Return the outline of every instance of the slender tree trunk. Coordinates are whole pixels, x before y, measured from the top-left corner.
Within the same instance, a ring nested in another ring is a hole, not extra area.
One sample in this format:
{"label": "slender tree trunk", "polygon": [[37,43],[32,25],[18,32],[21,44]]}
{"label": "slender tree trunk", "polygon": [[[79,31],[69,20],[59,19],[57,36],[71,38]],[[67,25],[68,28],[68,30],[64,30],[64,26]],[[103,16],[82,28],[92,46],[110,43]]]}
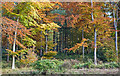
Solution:
{"label": "slender tree trunk", "polygon": [[65,28],[63,26],[63,53],[65,53],[64,48],[65,50]]}
{"label": "slender tree trunk", "polygon": [[[116,28],[117,28],[117,25],[118,25],[118,19],[119,17],[118,17],[118,9],[119,9],[118,5],[117,5],[117,21],[116,21]],[[117,55],[117,59],[119,56],[118,55],[119,52],[118,52],[118,47],[117,46],[118,46],[118,44],[116,44],[116,55]],[[116,37],[116,43],[118,42],[117,40],[118,40],[118,38],[120,36]],[[117,34],[118,32],[116,31],[116,36],[117,36]],[[117,30],[117,29],[116,29]]]}
{"label": "slender tree trunk", "polygon": [[[40,58],[42,56],[43,52],[42,47],[43,47],[41,43],[40,50]],[[42,31],[40,32],[41,34],[40,40],[42,43]],[[41,24],[44,22],[42,20],[39,22],[37,23]]]}
{"label": "slender tree trunk", "polygon": [[[65,48],[67,48],[67,27],[65,27]],[[65,51],[66,56],[67,54],[66,49]]]}
{"label": "slender tree trunk", "polygon": [[2,75],[2,0],[0,3],[0,76]]}
{"label": "slender tree trunk", "polygon": [[[42,56],[42,44],[40,47],[40,56]],[[42,31],[41,30],[41,34],[42,36]],[[42,41],[42,37],[41,38],[41,43]]]}
{"label": "slender tree trunk", "polygon": [[[55,31],[53,31],[53,44],[55,44]],[[55,45],[53,48],[53,51],[55,51]]]}
{"label": "slender tree trunk", "polygon": [[61,37],[62,37],[61,40],[61,51],[63,51],[63,28],[60,30],[62,30]]}
{"label": "slender tree trunk", "polygon": [[[71,47],[73,47],[74,43],[73,44],[74,39],[73,41],[74,36],[73,31],[74,29],[72,27],[72,43]],[[73,53],[72,54],[73,56]]]}
{"label": "slender tree trunk", "polygon": [[57,46],[56,47],[56,51],[58,51],[58,44],[59,46],[58,39],[58,32],[56,32],[56,40]]}
{"label": "slender tree trunk", "polygon": [[72,48],[74,44],[73,41],[74,41],[73,38],[74,34],[73,36],[73,31],[74,29],[72,27]]}
{"label": "slender tree trunk", "polygon": [[[76,35],[77,35],[76,38],[76,43],[78,43],[78,33],[77,32],[78,32],[76,28]],[[76,54],[78,54],[79,49],[77,49]]]}
{"label": "slender tree trunk", "polygon": [[[97,61],[96,52],[97,48],[96,41],[97,37],[96,39],[97,35],[95,25],[94,26],[94,64],[97,65]],[[92,21],[94,21],[93,14],[93,10],[91,14],[92,18]],[[93,4],[92,0],[91,1],[91,6],[93,9]]]}
{"label": "slender tree trunk", "polygon": [[47,35],[47,31],[46,29],[45,41],[45,52],[47,52],[48,45],[47,44],[48,36]]}
{"label": "slender tree trunk", "polygon": [[[82,29],[82,39],[84,39],[84,31]],[[83,54],[83,60],[84,58],[84,46],[82,46]]]}
{"label": "slender tree trunk", "polygon": [[[17,30],[18,22],[18,18],[17,20],[17,25],[15,30],[15,34],[13,46],[13,52],[15,52],[16,41],[17,35]],[[13,60],[12,65],[12,69],[15,69],[15,56],[13,54]]]}
{"label": "slender tree trunk", "polygon": [[60,31],[58,31],[58,53],[60,50]]}
{"label": "slender tree trunk", "polygon": [[69,37],[70,37],[69,44],[69,48],[73,47],[72,46],[72,38],[71,27],[69,31],[70,32]]}
{"label": "slender tree trunk", "polygon": [[[118,53],[117,40],[117,24],[115,16],[115,10],[113,8],[113,13],[114,21],[115,33],[115,44],[116,54],[118,58]],[[114,7],[115,7],[115,6],[114,5]]]}
{"label": "slender tree trunk", "polygon": [[61,27],[59,30],[60,34],[59,35],[59,50],[61,53],[61,43],[62,45],[61,40]]}
{"label": "slender tree trunk", "polygon": [[94,42],[95,46],[94,44],[94,61],[95,65],[97,65],[97,61],[96,52],[97,48],[96,41],[97,38],[96,37],[97,35],[95,27],[94,30],[94,38],[95,36]]}
{"label": "slender tree trunk", "polygon": [[[22,59],[22,51],[20,54],[20,59]],[[22,34],[21,36],[21,44],[22,42]],[[22,49],[21,47],[20,49]]]}
{"label": "slender tree trunk", "polygon": [[[7,41],[7,49],[9,49],[9,41]],[[9,54],[8,52],[7,58],[7,62],[9,62]]]}
{"label": "slender tree trunk", "polygon": [[[68,28],[66,26],[65,33],[65,48],[67,48],[68,44],[67,46],[68,38],[67,40],[68,36],[68,35],[67,31],[68,33]],[[66,56],[67,54],[67,50],[65,50]]]}
{"label": "slender tree trunk", "polygon": [[[0,67],[1,69],[0,69],[0,75],[2,74],[2,22],[0,21]],[[1,10],[1,7],[0,7],[0,10]],[[0,17],[1,17],[1,14],[0,14]],[[1,13],[2,13],[2,12]]]}

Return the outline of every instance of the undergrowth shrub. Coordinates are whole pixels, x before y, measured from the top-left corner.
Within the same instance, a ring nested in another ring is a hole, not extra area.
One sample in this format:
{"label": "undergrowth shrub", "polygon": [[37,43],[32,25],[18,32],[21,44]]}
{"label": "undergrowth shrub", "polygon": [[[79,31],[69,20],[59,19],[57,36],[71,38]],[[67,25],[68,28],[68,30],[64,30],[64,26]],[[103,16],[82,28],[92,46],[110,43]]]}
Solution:
{"label": "undergrowth shrub", "polygon": [[2,61],[2,68],[11,68],[11,62]]}
{"label": "undergrowth shrub", "polygon": [[63,63],[63,61],[55,60],[43,59],[44,60],[39,60],[34,63],[33,65],[34,69],[36,69],[40,71],[41,72],[47,72],[49,70],[53,70],[57,71],[61,70],[60,65],[64,64]]}
{"label": "undergrowth shrub", "polygon": [[92,68],[93,67],[94,68],[93,62],[90,58],[88,61],[89,62],[83,63],[81,63],[73,65],[73,68],[77,69],[86,68]]}
{"label": "undergrowth shrub", "polygon": [[64,62],[60,67],[67,69],[71,69],[73,65],[78,64],[81,62],[75,59],[69,59],[71,60],[66,59],[65,61],[64,59]]}
{"label": "undergrowth shrub", "polygon": [[73,64],[73,68],[77,69],[86,68],[94,68],[105,69],[116,68],[120,68],[119,63],[120,65],[120,63],[113,62],[109,63],[104,63],[96,65],[92,63],[88,62],[89,63],[81,63],[74,65]]}
{"label": "undergrowth shrub", "polygon": [[32,51],[33,50],[28,50],[26,55],[24,55],[19,59],[16,61],[17,65],[18,68],[23,67],[28,67],[33,65],[31,64],[38,60],[37,54]]}

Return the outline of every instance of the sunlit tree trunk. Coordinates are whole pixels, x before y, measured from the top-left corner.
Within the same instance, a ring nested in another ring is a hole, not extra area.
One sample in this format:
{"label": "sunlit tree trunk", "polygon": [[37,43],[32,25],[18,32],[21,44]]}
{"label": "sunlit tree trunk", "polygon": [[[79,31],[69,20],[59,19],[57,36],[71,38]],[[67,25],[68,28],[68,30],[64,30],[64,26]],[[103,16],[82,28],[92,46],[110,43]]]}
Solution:
{"label": "sunlit tree trunk", "polygon": [[[120,9],[117,4],[117,10],[116,14],[117,12],[116,16],[117,16],[116,26],[117,28],[118,22],[118,18],[119,20],[118,14],[118,10],[120,10]],[[118,46],[117,48],[118,43],[116,46],[116,54],[118,58]],[[119,42],[117,40],[119,39],[116,39],[116,42]],[[117,31],[115,32],[117,33]],[[115,35],[117,36],[117,34]],[[118,37],[116,37],[116,38],[117,38]]]}
{"label": "sunlit tree trunk", "polygon": [[[97,37],[96,39],[97,35],[95,25],[94,26],[94,64],[97,65],[97,61],[96,52],[97,48],[96,41]],[[93,10],[91,14],[92,18],[92,21],[94,21],[93,14]],[[91,1],[91,6],[93,9],[93,4],[92,0]]]}
{"label": "sunlit tree trunk", "polygon": [[[15,30],[15,34],[13,46],[13,52],[15,52],[16,41],[17,35],[17,30],[18,22],[18,18],[17,20],[17,26],[15,27],[16,29]],[[13,54],[13,60],[12,65],[12,69],[15,69],[15,56]]]}
{"label": "sunlit tree trunk", "polygon": [[114,5],[113,12],[114,21],[115,33],[115,44],[116,54],[118,58],[118,53],[117,40],[117,25],[115,13],[115,7]]}
{"label": "sunlit tree trunk", "polygon": [[[84,39],[84,31],[82,29],[82,39]],[[83,56],[83,60],[84,58],[84,46],[82,46]]]}

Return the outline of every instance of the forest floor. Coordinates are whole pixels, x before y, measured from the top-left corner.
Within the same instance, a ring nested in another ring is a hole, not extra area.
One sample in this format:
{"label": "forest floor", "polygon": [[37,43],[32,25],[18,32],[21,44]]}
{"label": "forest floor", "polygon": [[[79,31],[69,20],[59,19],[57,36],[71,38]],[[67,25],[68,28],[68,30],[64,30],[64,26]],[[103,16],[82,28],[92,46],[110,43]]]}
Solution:
{"label": "forest floor", "polygon": [[119,71],[119,69],[71,69],[69,70],[65,73],[70,74],[72,73],[73,74],[117,74]]}
{"label": "forest floor", "polygon": [[[66,69],[65,71],[59,72],[50,72],[46,74],[52,74],[50,73],[55,74],[118,74],[119,70],[120,69]],[[15,70],[9,69],[2,69],[2,74],[39,74],[39,72],[38,71],[31,68],[23,68],[19,69],[13,69]]]}

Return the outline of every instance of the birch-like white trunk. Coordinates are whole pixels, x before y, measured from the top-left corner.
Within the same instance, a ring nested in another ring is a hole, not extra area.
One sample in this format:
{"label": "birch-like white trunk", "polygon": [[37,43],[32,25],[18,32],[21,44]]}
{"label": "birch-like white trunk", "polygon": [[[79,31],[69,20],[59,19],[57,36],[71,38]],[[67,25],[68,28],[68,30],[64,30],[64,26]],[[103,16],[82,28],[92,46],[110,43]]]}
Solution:
{"label": "birch-like white trunk", "polygon": [[[116,29],[117,30],[117,26],[118,20],[119,19],[118,16],[118,12],[119,8],[117,4],[117,18],[116,25]],[[117,44],[116,44],[116,53],[116,54],[118,58],[118,48]],[[116,42],[117,43],[118,41],[117,42],[118,39],[117,38],[116,36]],[[116,35],[117,36],[117,32],[118,31],[116,31]]]}
{"label": "birch-like white trunk", "polygon": [[118,58],[118,53],[117,40],[117,24],[116,20],[115,16],[116,18],[115,13],[115,7],[114,5],[113,13],[114,21],[115,33],[115,44],[116,54]]}
{"label": "birch-like white trunk", "polygon": [[[96,52],[97,48],[96,50],[97,47],[96,42],[97,37],[96,39],[97,35],[95,25],[94,26],[94,64],[97,65],[97,61]],[[93,11],[91,14],[92,18],[92,21],[94,21],[93,15]],[[93,4],[92,0],[91,1],[91,6],[93,9]]]}
{"label": "birch-like white trunk", "polygon": [[[17,30],[18,22],[18,18],[17,20],[17,25],[15,31],[14,41],[13,46],[13,52],[15,52],[16,39],[17,35]],[[15,69],[15,56],[13,54],[13,58],[11,59],[13,59],[12,64],[12,69]]]}

